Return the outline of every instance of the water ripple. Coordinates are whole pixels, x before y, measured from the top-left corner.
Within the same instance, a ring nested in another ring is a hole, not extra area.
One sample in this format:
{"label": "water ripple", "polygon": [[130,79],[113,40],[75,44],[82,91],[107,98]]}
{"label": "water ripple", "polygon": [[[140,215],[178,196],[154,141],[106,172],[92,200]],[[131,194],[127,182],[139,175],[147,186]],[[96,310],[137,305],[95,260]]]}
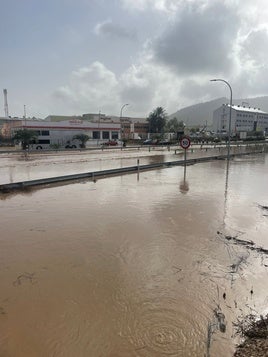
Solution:
{"label": "water ripple", "polygon": [[[127,316],[126,317],[125,326],[120,326],[125,332],[121,334],[128,339],[140,356],[187,356],[187,354],[194,356],[200,356],[200,350],[204,350],[204,339],[206,322],[200,320],[200,311],[187,310],[186,312],[183,308],[184,304],[181,304],[180,300],[170,299],[165,298],[161,300],[149,299],[137,304],[132,307],[128,306]],[[196,314],[199,318],[194,318]]]}

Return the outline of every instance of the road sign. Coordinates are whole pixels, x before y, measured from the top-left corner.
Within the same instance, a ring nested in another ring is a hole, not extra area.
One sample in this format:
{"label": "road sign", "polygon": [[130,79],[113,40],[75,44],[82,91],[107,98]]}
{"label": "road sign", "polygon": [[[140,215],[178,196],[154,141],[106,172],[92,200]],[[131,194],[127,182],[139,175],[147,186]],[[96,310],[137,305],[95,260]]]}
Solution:
{"label": "road sign", "polygon": [[180,146],[184,149],[185,149],[185,150],[189,148],[191,144],[190,138],[186,136],[185,136],[181,138],[180,142]]}

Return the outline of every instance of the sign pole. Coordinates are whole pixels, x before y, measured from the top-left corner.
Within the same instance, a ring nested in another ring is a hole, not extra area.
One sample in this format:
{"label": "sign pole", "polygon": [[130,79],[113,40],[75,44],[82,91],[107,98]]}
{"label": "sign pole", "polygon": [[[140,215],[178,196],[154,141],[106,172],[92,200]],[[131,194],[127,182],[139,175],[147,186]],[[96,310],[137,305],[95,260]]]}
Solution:
{"label": "sign pole", "polygon": [[190,147],[191,143],[191,141],[189,137],[187,136],[183,136],[180,141],[180,145],[184,150],[184,165],[186,168],[186,152],[189,147]]}
{"label": "sign pole", "polygon": [[180,145],[183,150],[184,148],[184,176],[183,183],[181,183],[180,188],[182,193],[186,193],[189,189],[189,187],[186,181],[186,152],[189,147],[190,147],[191,143],[191,141],[189,137],[187,136],[183,136],[180,141]]}

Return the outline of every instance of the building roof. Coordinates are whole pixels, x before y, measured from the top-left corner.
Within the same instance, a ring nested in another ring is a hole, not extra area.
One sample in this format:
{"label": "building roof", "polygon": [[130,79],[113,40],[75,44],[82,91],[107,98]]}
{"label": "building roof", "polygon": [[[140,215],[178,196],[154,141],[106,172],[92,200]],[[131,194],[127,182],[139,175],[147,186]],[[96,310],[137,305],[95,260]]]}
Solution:
{"label": "building roof", "polygon": [[124,122],[129,122],[137,124],[139,123],[144,124],[148,124],[148,122],[146,118],[137,118],[127,117],[123,117],[120,119]]}
{"label": "building roof", "polygon": [[81,121],[82,117],[80,116],[72,116],[64,115],[66,116],[62,115],[50,115],[48,116],[43,120],[53,122],[58,122],[68,120],[80,119]]}
{"label": "building roof", "polygon": [[127,122],[132,123],[138,124],[139,123],[144,124],[148,124],[148,122],[146,118],[135,118],[123,116],[121,118],[117,116],[106,116],[105,114],[97,113],[99,114],[93,113],[87,113],[80,116],[49,115],[44,120],[48,122],[59,122],[69,120],[78,120],[94,122],[113,123]]}
{"label": "building roof", "polygon": [[[248,107],[240,105],[232,105],[232,109],[233,109],[237,111],[241,111],[255,113],[264,114],[268,114],[268,113],[261,110],[259,109],[261,108],[252,107]],[[230,107],[230,104],[226,104],[227,107]],[[223,105],[225,105],[224,103]]]}
{"label": "building roof", "polygon": [[33,120],[24,120],[16,124],[17,128],[21,127],[25,128],[34,129],[61,129],[84,130],[119,130],[121,125],[114,123],[100,123],[85,121],[77,119],[70,119],[72,120],[59,121],[53,122],[55,121],[50,121],[42,120],[42,122]]}
{"label": "building roof", "polygon": [[0,124],[8,123],[17,122],[24,120],[25,119],[19,118],[15,117],[17,118],[5,117],[0,117]]}

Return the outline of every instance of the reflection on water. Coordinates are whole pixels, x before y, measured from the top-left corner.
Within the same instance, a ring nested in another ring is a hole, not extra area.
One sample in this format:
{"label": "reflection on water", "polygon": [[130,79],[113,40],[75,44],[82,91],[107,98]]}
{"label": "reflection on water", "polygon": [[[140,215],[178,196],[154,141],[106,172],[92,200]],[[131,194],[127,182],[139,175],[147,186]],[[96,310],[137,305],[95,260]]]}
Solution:
{"label": "reflection on water", "polygon": [[189,184],[186,180],[186,167],[187,167],[185,164],[184,168],[184,172],[183,179],[180,183],[180,192],[183,193],[187,193],[189,190]]}
{"label": "reflection on water", "polygon": [[[267,248],[267,235],[268,221],[258,205],[267,205],[268,201],[266,186],[267,157],[256,156],[240,160],[231,161],[227,171],[225,161],[210,162],[186,167],[177,167],[140,173],[138,181],[136,174],[54,187],[7,196],[0,202],[1,216],[0,257],[0,355],[16,357],[57,356],[107,356],[121,357],[204,356],[227,357],[232,356],[235,342],[232,323],[238,316],[254,311],[261,313],[267,308],[266,284],[268,259],[242,246],[226,243],[224,234],[237,235],[246,240],[252,240]],[[182,181],[184,189],[177,190]]]}

